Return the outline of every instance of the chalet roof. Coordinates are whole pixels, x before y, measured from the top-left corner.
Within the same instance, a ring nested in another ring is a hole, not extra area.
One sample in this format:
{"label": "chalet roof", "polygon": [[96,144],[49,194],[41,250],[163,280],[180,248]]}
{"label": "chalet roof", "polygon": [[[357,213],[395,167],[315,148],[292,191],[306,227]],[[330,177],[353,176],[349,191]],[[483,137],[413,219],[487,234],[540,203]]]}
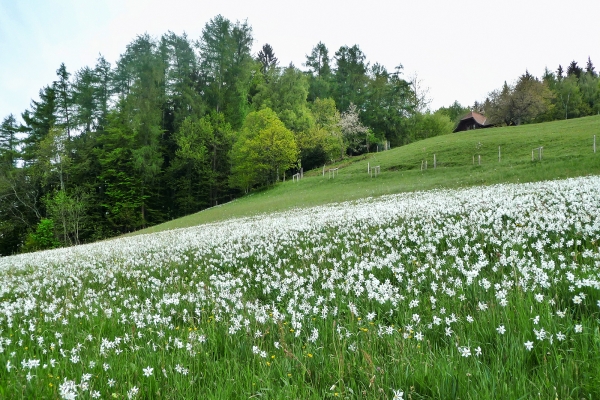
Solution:
{"label": "chalet roof", "polygon": [[479,124],[482,125],[486,125],[486,120],[488,119],[484,116],[476,112],[472,111],[471,112],[461,119],[461,121],[466,120],[472,118]]}
{"label": "chalet roof", "polygon": [[495,125],[488,123],[487,118],[483,115],[473,111],[471,111],[461,119],[456,127],[453,132],[457,132],[466,130],[470,129],[483,128],[487,128]]}

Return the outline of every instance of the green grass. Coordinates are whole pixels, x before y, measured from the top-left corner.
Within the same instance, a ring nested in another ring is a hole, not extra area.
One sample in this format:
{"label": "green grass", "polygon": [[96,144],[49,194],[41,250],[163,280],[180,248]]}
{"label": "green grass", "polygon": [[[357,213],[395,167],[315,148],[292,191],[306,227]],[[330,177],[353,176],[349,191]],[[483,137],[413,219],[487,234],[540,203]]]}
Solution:
{"label": "green grass", "polygon": [[600,223],[600,186],[595,178],[554,182],[553,187],[517,185],[448,192],[431,192],[387,202],[369,201],[340,209],[302,210],[290,214],[121,239],[0,259],[0,399],[57,399],[68,380],[76,386],[77,398],[152,399],[394,399],[394,391],[403,391],[406,399],[599,399],[600,387]]}
{"label": "green grass", "polygon": [[[178,219],[135,232],[139,234],[192,226],[232,218],[313,206],[374,196],[438,188],[454,188],[510,182],[528,182],[600,174],[600,115],[571,120],[513,127],[495,128],[463,132],[432,138],[387,151],[348,159],[325,168],[339,168],[339,175],[330,180],[326,171],[324,178],[321,169],[306,172],[303,180],[299,182],[282,182],[271,188],[253,193],[237,200]],[[374,179],[367,174],[368,164],[381,167],[381,174]],[[542,160],[531,161],[532,148],[544,147]],[[597,135],[598,153],[593,152],[593,135]],[[421,171],[421,163],[426,160],[428,169]],[[433,169],[434,153],[437,161],[437,168]],[[498,162],[498,146],[502,152]]]}

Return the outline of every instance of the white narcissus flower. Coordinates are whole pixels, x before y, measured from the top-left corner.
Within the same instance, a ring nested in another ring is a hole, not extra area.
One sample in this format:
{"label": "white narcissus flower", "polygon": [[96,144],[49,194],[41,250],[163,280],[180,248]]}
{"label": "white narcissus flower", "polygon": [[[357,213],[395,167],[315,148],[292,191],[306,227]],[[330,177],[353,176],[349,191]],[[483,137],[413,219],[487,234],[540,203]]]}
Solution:
{"label": "white narcissus flower", "polygon": [[149,366],[148,367],[143,369],[143,372],[146,377],[148,377],[152,375],[153,373],[153,368]]}

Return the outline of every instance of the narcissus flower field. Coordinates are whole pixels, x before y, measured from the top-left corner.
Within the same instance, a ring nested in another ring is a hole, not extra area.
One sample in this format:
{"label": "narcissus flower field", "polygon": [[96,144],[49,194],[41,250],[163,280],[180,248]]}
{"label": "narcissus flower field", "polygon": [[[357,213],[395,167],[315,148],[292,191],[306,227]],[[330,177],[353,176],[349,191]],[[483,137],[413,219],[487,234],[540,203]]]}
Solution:
{"label": "narcissus flower field", "polygon": [[0,398],[104,398],[348,398],[411,399],[434,398],[489,398],[596,399],[600,394],[600,177],[586,177],[567,180],[409,193],[235,220],[57,250],[0,258]]}

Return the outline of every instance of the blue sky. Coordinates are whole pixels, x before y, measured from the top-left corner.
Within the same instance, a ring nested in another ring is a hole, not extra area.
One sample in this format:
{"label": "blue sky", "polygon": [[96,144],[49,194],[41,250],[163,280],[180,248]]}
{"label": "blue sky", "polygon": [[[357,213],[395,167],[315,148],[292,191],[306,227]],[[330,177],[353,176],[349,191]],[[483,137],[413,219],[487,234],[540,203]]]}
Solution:
{"label": "blue sky", "polygon": [[328,1],[306,0],[298,2],[255,0],[214,1],[154,0],[0,0],[0,119],[11,113],[18,115],[29,107],[31,99],[37,99],[39,90],[56,79],[55,72],[63,61],[71,74],[85,66],[93,66],[100,53],[113,65],[128,44],[136,35],[146,33],[158,37],[169,30],[179,34],[185,31],[192,40],[198,38],[205,23],[218,14],[232,20],[247,20],[253,28],[255,53],[265,43],[270,43],[283,66],[292,62],[301,69],[307,53],[320,41],[326,44],[332,56],[340,46],[358,44],[371,63],[378,62],[390,70],[402,63],[407,78],[416,73],[424,86],[428,87],[433,109],[458,101],[465,105],[484,99],[487,93],[501,86],[504,80],[511,82],[526,70],[539,77],[546,66],[553,70],[574,60],[584,67],[589,55],[600,72],[600,0],[555,1],[415,0]]}

